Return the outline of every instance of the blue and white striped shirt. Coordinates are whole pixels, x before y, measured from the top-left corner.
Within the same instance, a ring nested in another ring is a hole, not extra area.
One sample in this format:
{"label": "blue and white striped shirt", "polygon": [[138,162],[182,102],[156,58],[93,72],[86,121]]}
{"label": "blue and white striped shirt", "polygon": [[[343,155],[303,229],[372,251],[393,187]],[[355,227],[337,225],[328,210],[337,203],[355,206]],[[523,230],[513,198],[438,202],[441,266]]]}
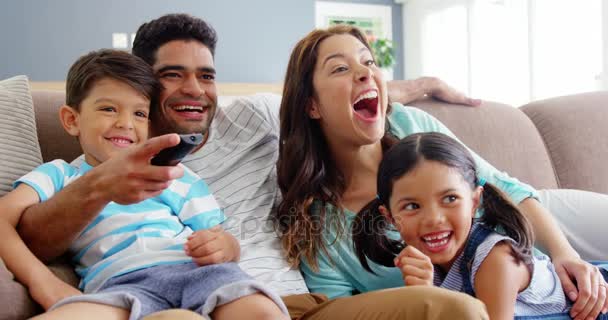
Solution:
{"label": "blue and white striped shirt", "polygon": [[[226,218],[207,186],[196,174],[183,165],[185,176],[176,180],[158,196],[133,205],[121,205],[111,201],[76,239],[70,248],[73,260],[76,265],[76,271],[81,278],[80,288],[86,293],[95,292],[110,278],[138,270],[160,265],[186,263],[193,260],[185,254],[183,247],[188,237],[193,231],[210,228],[223,222]],[[55,160],[40,166],[15,182],[15,187],[23,182],[37,191],[41,202],[50,198],[57,192],[93,168],[83,161],[79,166],[71,165],[62,160]]]}
{"label": "blue and white striped shirt", "polygon": [[[558,276],[548,256],[541,253],[533,257],[532,263],[529,267],[532,271],[532,275],[531,280],[527,288],[518,294],[515,305],[515,316],[521,316],[544,315],[562,313],[568,311],[571,305],[567,300],[565,296]],[[454,262],[447,274],[442,274],[438,267],[435,267],[434,274],[434,285],[440,287],[456,291],[465,292],[462,275],[465,271],[461,270],[461,265],[464,255],[461,253]],[[477,247],[471,266],[470,281],[474,289],[475,286],[475,277],[479,268],[494,246],[502,241],[507,241],[515,244],[514,240],[506,236],[493,232]],[[471,233],[480,226],[476,222],[472,228]]]}

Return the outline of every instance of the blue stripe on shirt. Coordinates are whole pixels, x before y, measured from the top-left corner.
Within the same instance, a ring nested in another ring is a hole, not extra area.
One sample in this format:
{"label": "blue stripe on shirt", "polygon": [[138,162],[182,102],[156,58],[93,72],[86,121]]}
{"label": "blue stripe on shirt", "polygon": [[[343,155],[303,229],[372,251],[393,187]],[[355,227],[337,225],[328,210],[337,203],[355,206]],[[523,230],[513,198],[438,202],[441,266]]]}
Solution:
{"label": "blue stripe on shirt", "polygon": [[191,218],[182,222],[186,225],[189,226],[194,230],[202,230],[207,229],[222,223],[225,219],[225,217],[222,210],[216,208],[215,210],[203,212],[203,213],[196,215]]}
{"label": "blue stripe on shirt", "polygon": [[131,224],[114,230],[108,233],[97,238],[84,248],[79,251],[77,255],[73,257],[73,260],[78,261],[85,255],[88,250],[100,241],[104,240],[104,238],[114,235],[124,233],[135,231],[144,228],[155,228],[163,230],[170,230],[179,233],[183,228],[183,226],[175,221],[168,219],[160,219],[156,220],[148,221],[143,221]]}
{"label": "blue stripe on shirt", "polygon": [[108,250],[102,257],[103,260],[113,255],[118,252],[119,252],[128,247],[139,238],[154,237],[159,238],[163,235],[158,231],[152,231],[150,232],[138,233],[129,237]]}

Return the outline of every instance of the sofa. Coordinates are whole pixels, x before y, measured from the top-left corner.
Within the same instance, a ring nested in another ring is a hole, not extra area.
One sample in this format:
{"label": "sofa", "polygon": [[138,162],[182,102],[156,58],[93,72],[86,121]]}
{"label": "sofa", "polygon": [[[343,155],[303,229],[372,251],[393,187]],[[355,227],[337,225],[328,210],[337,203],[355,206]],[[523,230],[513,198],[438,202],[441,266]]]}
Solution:
{"label": "sofa", "polygon": [[[451,105],[430,99],[420,101],[413,104],[435,116],[445,124],[466,144],[496,167],[539,189],[546,188],[568,188],[585,190],[608,194],[608,170],[605,165],[608,155],[608,92],[592,92],[537,101],[518,108],[500,103],[488,102],[477,108]],[[32,90],[31,95],[34,108],[37,135],[43,162],[59,158],[70,161],[81,153],[77,140],[65,133],[58,120],[57,112],[65,97],[64,92],[51,90]],[[0,265],[0,319],[20,319],[34,315],[42,310],[29,298],[26,289],[12,278],[10,273]],[[51,264],[52,269],[68,282],[75,285],[79,281],[72,270],[62,261]]]}

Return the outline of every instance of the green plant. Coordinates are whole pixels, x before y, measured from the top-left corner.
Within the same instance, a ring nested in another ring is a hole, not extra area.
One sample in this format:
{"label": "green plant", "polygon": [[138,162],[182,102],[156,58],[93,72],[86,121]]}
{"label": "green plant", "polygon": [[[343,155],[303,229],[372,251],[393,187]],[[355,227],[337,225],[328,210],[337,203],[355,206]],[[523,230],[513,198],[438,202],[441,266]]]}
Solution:
{"label": "green plant", "polygon": [[395,63],[394,51],[393,46],[393,42],[390,40],[382,38],[383,39],[374,39],[370,42],[370,46],[372,49],[376,62],[377,66],[381,68],[388,68],[392,67]]}

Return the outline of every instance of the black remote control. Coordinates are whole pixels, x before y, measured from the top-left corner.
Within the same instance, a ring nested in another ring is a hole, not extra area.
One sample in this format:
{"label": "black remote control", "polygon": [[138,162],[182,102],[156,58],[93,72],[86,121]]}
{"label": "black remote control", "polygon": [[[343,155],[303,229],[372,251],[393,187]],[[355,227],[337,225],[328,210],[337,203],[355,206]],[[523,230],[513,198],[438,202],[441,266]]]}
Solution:
{"label": "black remote control", "polygon": [[203,139],[203,135],[199,133],[193,134],[180,134],[180,143],[175,146],[161,150],[158,154],[151,159],[151,164],[159,166],[174,166],[181,162],[184,157],[193,149],[202,143]]}

